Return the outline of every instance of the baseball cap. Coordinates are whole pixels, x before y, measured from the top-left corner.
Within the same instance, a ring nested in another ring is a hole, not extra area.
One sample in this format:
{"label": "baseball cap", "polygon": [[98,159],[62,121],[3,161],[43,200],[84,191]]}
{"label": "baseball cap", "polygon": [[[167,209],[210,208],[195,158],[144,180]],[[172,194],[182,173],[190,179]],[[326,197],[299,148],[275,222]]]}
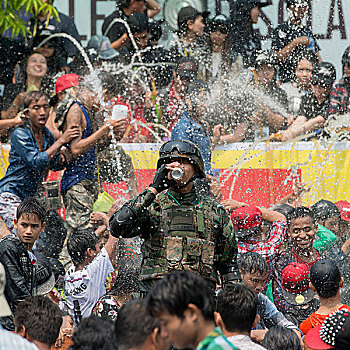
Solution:
{"label": "baseball cap", "polygon": [[346,309],[342,309],[334,312],[327,318],[321,326],[318,326],[310,330],[305,337],[305,342],[309,348],[317,350],[326,349],[331,349],[344,350],[350,348],[350,311]]}
{"label": "baseball cap", "polygon": [[234,229],[236,236],[240,238],[244,237],[260,232],[260,226],[262,222],[262,213],[258,207],[252,206],[243,206],[233,211],[231,215],[231,219]]}
{"label": "baseball cap", "polygon": [[230,22],[228,18],[224,15],[223,14],[219,14],[209,21],[209,31],[213,31],[217,29],[217,28],[221,28],[224,29],[228,34],[230,27]]}
{"label": "baseball cap", "polygon": [[341,274],[339,269],[337,265],[331,260],[320,260],[311,267],[310,272],[310,280],[318,292],[321,292],[326,295],[328,291],[333,291],[335,287],[339,285],[341,278]]}
{"label": "baseball cap", "polygon": [[350,221],[350,203],[344,200],[345,201],[339,201],[335,203],[335,204],[340,211],[341,215],[341,219],[346,221]]}
{"label": "baseball cap", "polygon": [[181,77],[185,77],[191,79],[189,80],[194,80],[196,77],[198,73],[198,65],[196,61],[193,58],[189,57],[181,57],[176,63],[176,73]]}
{"label": "baseball cap", "polygon": [[88,52],[91,48],[92,49],[96,50],[98,58],[101,59],[105,60],[109,60],[114,58],[120,54],[117,51],[113,49],[109,38],[103,35],[95,35],[90,38],[90,39],[87,46],[87,50]]}
{"label": "baseball cap", "polygon": [[35,275],[36,275],[37,284],[36,295],[44,295],[48,293],[54,288],[55,284],[55,277],[50,264],[49,260],[41,254],[37,254],[36,259],[37,257],[37,261],[35,265],[36,269]]}
{"label": "baseball cap", "polygon": [[309,303],[315,296],[315,293],[310,290],[309,285],[309,272],[308,268],[305,264],[293,262],[288,265],[282,270],[282,281],[281,285],[284,298],[289,304],[296,305],[301,305]]}
{"label": "baseball cap", "polygon": [[6,299],[4,295],[5,288],[6,282],[6,275],[4,267],[0,262],[0,317],[9,316],[11,315],[11,311],[8,304]]}
{"label": "baseball cap", "polygon": [[69,74],[65,74],[57,79],[55,85],[55,93],[51,99],[50,100],[50,105],[54,107],[57,103],[58,99],[58,93],[75,86],[78,86],[80,82],[80,78],[77,74],[71,73]]}

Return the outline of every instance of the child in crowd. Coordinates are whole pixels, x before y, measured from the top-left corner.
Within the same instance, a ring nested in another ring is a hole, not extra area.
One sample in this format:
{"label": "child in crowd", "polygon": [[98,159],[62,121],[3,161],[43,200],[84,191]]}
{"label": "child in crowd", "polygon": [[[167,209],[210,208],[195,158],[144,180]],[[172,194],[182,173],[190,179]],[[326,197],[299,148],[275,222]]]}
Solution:
{"label": "child in crowd", "polygon": [[292,262],[302,263],[306,265],[308,269],[321,258],[320,253],[313,246],[316,234],[318,229],[312,212],[309,208],[303,207],[296,207],[287,217],[287,229],[289,237],[289,245],[280,250],[276,260],[276,266],[274,273],[272,287],[274,302],[278,310],[284,313],[287,311],[290,305],[283,297],[281,286],[283,269]]}
{"label": "child in crowd", "polygon": [[293,350],[302,350],[303,348],[299,339],[294,332],[289,329],[284,328],[279,326],[273,326],[267,333],[262,343],[263,346],[270,350],[286,350],[284,349]]}
{"label": "child in crowd", "polygon": [[301,323],[300,328],[305,335],[313,328],[322,324],[331,313],[337,310],[347,309],[350,310],[349,306],[342,303],[340,297],[340,290],[343,286],[344,281],[342,277],[339,269],[333,261],[329,260],[322,260],[311,267],[310,271],[311,289],[319,295],[320,302],[320,306],[318,310],[312,314],[305,321]]}
{"label": "child in crowd", "polygon": [[147,308],[147,299],[139,299],[130,302],[124,305],[121,310],[118,319],[116,323],[115,332],[118,346],[118,350],[140,349],[155,350],[169,350],[169,339],[161,337],[160,325],[157,319],[152,316]]}
{"label": "child in crowd", "polygon": [[106,292],[105,287],[106,276],[114,271],[115,256],[114,254],[118,240],[110,235],[105,245],[101,250],[99,240],[92,230],[88,229],[83,230],[77,230],[69,239],[67,245],[68,251],[73,263],[65,275],[64,292],[65,297],[64,306],[72,317],[76,327],[82,317],[88,317],[97,301]]}
{"label": "child in crowd", "polygon": [[[28,197],[18,206],[16,216],[15,223],[17,231],[17,236],[10,234],[0,240],[0,261],[4,266],[6,273],[6,279],[5,296],[13,314],[19,302],[29,296],[35,295],[36,291],[36,279],[34,265],[36,259],[33,253],[31,252],[35,242],[45,227],[45,218],[46,212],[34,198]],[[9,330],[14,330],[13,319],[10,315],[10,317],[1,317],[0,322],[2,327]]]}
{"label": "child in crowd", "polygon": [[[286,238],[286,219],[284,215],[278,212],[260,207],[250,206],[243,203],[230,199],[228,199],[223,202],[227,211],[232,211],[231,218],[236,236],[238,239],[237,245],[239,254],[253,251],[261,255],[266,261],[269,267],[269,274],[274,270],[275,262],[279,249]],[[264,227],[263,220],[273,224],[267,235],[264,234]]]}
{"label": "child in crowd", "polygon": [[260,316],[260,320],[251,333],[251,337],[255,341],[261,342],[270,327],[278,325],[295,330],[299,335],[299,330],[296,325],[286,319],[284,315],[276,309],[276,307],[262,292],[266,285],[268,278],[268,266],[264,258],[258,254],[253,252],[249,252],[241,255],[237,261],[240,273],[244,284],[253,290],[257,295],[259,303],[258,308],[258,315]]}
{"label": "child in crowd", "polygon": [[223,334],[219,326],[215,328],[214,313],[214,297],[211,290],[205,280],[199,276],[187,271],[182,271],[173,273],[167,275],[154,286],[150,291],[148,295],[148,306],[152,315],[158,318],[161,328],[161,336],[169,339],[171,345],[177,348],[182,349],[188,347],[194,348],[198,350],[203,350],[238,349],[231,344]]}
{"label": "child in crowd", "polygon": [[38,347],[39,350],[49,349],[53,345],[54,345],[59,335],[61,324],[62,326],[62,314],[58,306],[51,300],[44,296],[35,296],[33,297],[29,297],[19,303],[14,316],[14,322],[17,334],[27,339]]}
{"label": "child in crowd", "polygon": [[251,289],[244,285],[240,284],[227,284],[219,294],[217,300],[217,312],[215,312],[215,316],[216,324],[220,326],[224,334],[230,342],[236,346],[241,350],[261,350],[265,348],[253,342],[250,337],[251,331],[260,320],[257,310],[259,301],[255,293]]}
{"label": "child in crowd", "polygon": [[284,314],[288,319],[298,326],[307,318],[311,315],[311,313],[317,310],[319,306],[319,300],[315,298],[315,294],[310,287],[309,270],[305,264],[293,262],[283,269],[282,276],[281,290],[284,298],[290,305],[288,309]]}

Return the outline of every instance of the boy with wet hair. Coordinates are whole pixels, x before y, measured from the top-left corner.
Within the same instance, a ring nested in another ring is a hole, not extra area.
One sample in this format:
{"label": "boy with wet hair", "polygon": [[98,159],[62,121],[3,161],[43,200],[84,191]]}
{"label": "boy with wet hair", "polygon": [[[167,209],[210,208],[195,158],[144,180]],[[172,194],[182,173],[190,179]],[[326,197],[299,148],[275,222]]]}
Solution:
{"label": "boy with wet hair", "polygon": [[257,295],[259,303],[257,312],[260,317],[260,319],[255,328],[251,333],[251,336],[254,341],[261,342],[270,327],[274,326],[281,326],[295,330],[299,336],[299,329],[292,322],[288,321],[282,313],[278,311],[275,305],[270,301],[266,295],[262,294],[268,279],[268,265],[262,256],[254,252],[249,252],[241,255],[237,261],[239,270],[244,284],[253,290]]}
{"label": "boy with wet hair", "polygon": [[30,297],[19,303],[15,312],[14,321],[16,333],[33,343],[40,349],[50,348],[56,341],[58,337],[61,325],[62,325],[62,314],[58,306],[51,299],[44,296],[33,296],[35,297]]}
{"label": "boy with wet hair", "polygon": [[[44,209],[35,198],[27,197],[18,207],[15,222],[17,230],[17,236],[10,234],[0,240],[0,261],[3,265],[5,269],[7,282],[5,289],[5,296],[12,312],[16,309],[18,303],[28,297],[35,294],[36,288],[35,263],[36,259],[34,255],[31,251],[35,242],[45,227],[45,217],[46,213]],[[12,316],[0,318],[0,323],[5,329],[14,330],[13,320]]]}
{"label": "boy with wet hair", "polygon": [[147,299],[137,299],[139,300],[134,300],[124,305],[120,311],[116,322],[115,333],[119,350],[139,349],[158,350],[169,350],[169,344],[168,340],[161,337],[160,334],[160,326],[158,320],[151,315],[147,307]]}
{"label": "boy with wet hair", "polygon": [[306,320],[301,323],[300,328],[305,335],[313,328],[323,324],[323,323],[329,315],[335,311],[345,309],[350,310],[349,306],[342,303],[340,296],[340,290],[343,286],[344,282],[339,269],[335,263],[331,260],[322,260],[312,266],[310,270],[310,286],[312,290],[318,294],[320,302],[320,306],[318,310],[310,315]]}
{"label": "boy with wet hair", "polygon": [[19,126],[15,128],[11,136],[11,151],[9,157],[9,165],[5,175],[0,181],[0,215],[9,230],[15,234],[14,223],[14,219],[17,207],[22,200],[35,194],[48,169],[56,170],[60,170],[64,168],[65,156],[59,152],[63,145],[69,142],[74,138],[78,137],[80,133],[78,128],[72,124],[56,141],[52,134],[45,125],[48,119],[50,107],[48,97],[46,94],[40,91],[30,91],[24,98],[23,103],[25,108],[21,115],[21,121]]}
{"label": "boy with wet hair", "polygon": [[114,271],[115,255],[115,251],[118,239],[110,235],[104,247],[101,249],[98,238],[94,233],[92,229],[86,229],[82,230],[76,230],[70,237],[67,244],[67,248],[73,263],[65,275],[64,292],[65,296],[64,307],[72,317],[77,327],[80,316],[84,318],[89,316],[98,299],[105,294],[105,282],[108,275]]}
{"label": "boy with wet hair", "polygon": [[220,326],[224,334],[230,342],[242,350],[246,349],[253,350],[261,350],[265,348],[253,342],[250,337],[251,331],[259,321],[261,317],[257,314],[258,302],[259,304],[258,298],[254,292],[247,286],[240,284],[228,284],[222,289],[217,298],[217,312],[215,312],[215,318],[216,324]]}
{"label": "boy with wet hair", "polygon": [[182,271],[173,273],[167,275],[154,286],[150,291],[148,295],[148,306],[150,313],[159,320],[161,328],[161,336],[168,339],[171,345],[180,349],[188,347],[195,348],[198,350],[207,349],[238,349],[231,344],[223,334],[219,327],[215,328],[214,315],[214,297],[213,293],[204,279],[199,276],[187,271]]}

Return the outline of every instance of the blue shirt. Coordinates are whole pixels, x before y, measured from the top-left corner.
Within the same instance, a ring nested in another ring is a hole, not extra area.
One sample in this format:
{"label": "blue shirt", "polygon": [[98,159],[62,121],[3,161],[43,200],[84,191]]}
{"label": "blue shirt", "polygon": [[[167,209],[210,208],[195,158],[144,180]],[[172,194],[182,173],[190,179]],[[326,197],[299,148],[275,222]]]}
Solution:
{"label": "blue shirt", "polygon": [[174,127],[171,134],[171,140],[188,140],[195,144],[199,148],[204,162],[205,170],[206,174],[214,175],[211,167],[211,160],[212,146],[210,138],[205,128],[202,124],[197,122],[189,116],[187,112],[183,112],[183,116]]}
{"label": "blue shirt", "polygon": [[10,139],[11,149],[9,155],[9,166],[4,177],[0,181],[0,193],[7,192],[15,194],[22,200],[30,196],[34,195],[39,184],[43,181],[45,173],[48,168],[55,170],[59,170],[57,165],[58,155],[50,161],[48,155],[45,151],[56,141],[51,132],[45,127],[43,131],[43,152],[39,152],[39,147],[28,122],[27,124],[17,127],[13,132]]}

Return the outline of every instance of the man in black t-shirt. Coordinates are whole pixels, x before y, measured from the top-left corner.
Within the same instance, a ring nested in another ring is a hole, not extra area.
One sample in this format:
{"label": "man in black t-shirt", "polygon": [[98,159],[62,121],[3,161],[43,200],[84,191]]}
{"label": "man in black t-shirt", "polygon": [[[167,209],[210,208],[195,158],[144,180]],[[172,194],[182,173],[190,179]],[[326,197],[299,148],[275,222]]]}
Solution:
{"label": "man in black t-shirt", "polygon": [[308,2],[305,0],[286,0],[287,8],[290,13],[290,18],[285,22],[276,27],[272,35],[272,44],[271,48],[276,52],[280,61],[279,70],[279,79],[283,82],[287,82],[292,80],[294,76],[295,66],[295,61],[304,50],[309,50],[315,53],[320,60],[319,52],[320,48],[310,28],[309,28],[301,23],[308,9]]}
{"label": "man in black t-shirt", "polygon": [[120,19],[127,22],[130,16],[134,13],[145,13],[149,19],[153,17],[160,12],[161,8],[155,0],[117,0],[117,9],[105,19],[102,28],[102,33],[110,39],[112,46],[115,50],[119,50],[127,45],[129,41],[128,34],[126,27],[123,23],[119,22],[114,22],[115,19]]}
{"label": "man in black t-shirt", "polygon": [[280,134],[283,141],[295,138],[296,136],[306,134],[320,129],[325,123],[329,116],[330,96],[333,84],[336,78],[336,70],[333,64],[326,62],[320,62],[315,66],[311,77],[312,91],[302,97],[301,105],[299,111],[298,116],[287,130],[282,131]]}

